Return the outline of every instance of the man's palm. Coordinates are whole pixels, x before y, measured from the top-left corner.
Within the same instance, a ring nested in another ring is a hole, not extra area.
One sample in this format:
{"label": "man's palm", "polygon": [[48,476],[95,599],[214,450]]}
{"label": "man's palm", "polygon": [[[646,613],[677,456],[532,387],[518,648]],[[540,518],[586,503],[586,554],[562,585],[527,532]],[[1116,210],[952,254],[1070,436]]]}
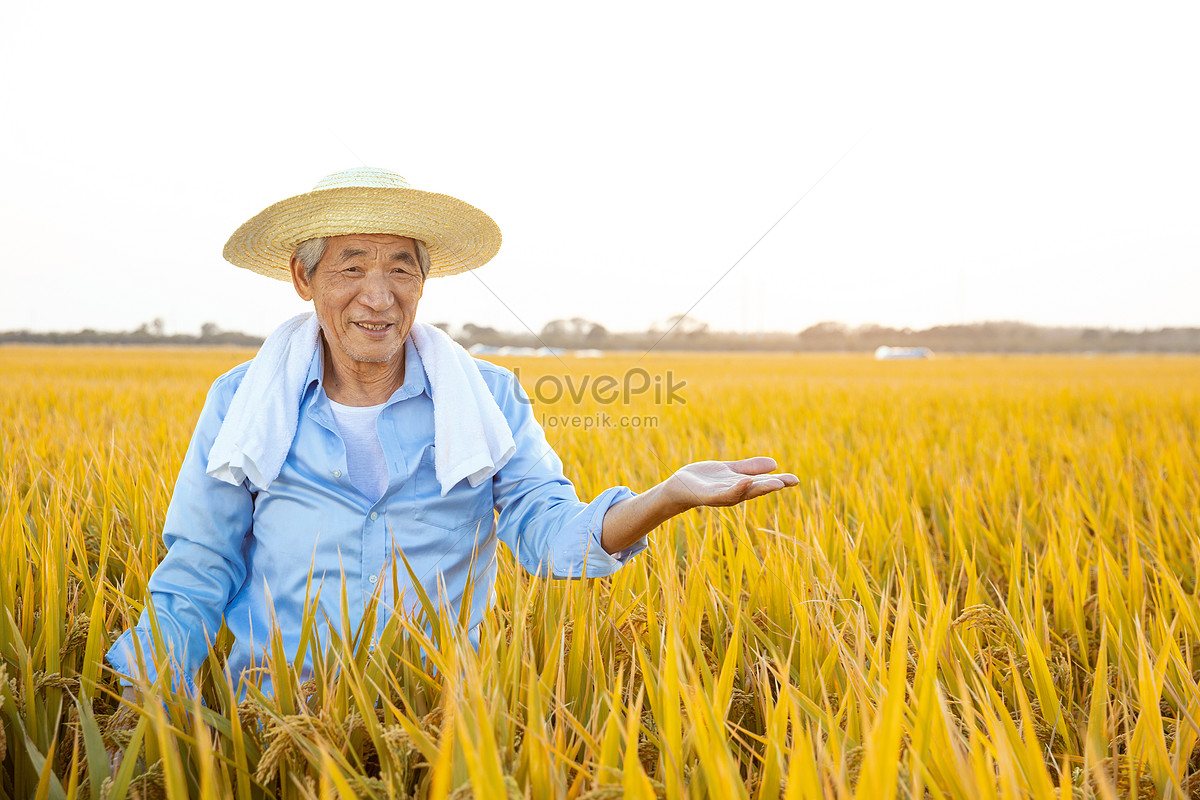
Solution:
{"label": "man's palm", "polygon": [[678,470],[673,477],[677,480],[678,498],[689,506],[729,506],[791,486],[798,484],[798,477],[788,473],[770,474],[777,466],[773,458],[765,457],[754,457],[737,461],[705,461],[692,463]]}

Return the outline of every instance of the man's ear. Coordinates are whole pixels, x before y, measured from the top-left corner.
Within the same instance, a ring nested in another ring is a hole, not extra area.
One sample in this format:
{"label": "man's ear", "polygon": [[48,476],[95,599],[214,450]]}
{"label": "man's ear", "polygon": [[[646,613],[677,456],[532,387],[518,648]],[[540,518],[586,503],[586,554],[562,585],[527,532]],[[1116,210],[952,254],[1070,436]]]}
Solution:
{"label": "man's ear", "polygon": [[311,301],[313,298],[311,287],[307,277],[305,268],[298,258],[294,256],[290,260],[290,269],[294,288],[298,295],[305,301]]}

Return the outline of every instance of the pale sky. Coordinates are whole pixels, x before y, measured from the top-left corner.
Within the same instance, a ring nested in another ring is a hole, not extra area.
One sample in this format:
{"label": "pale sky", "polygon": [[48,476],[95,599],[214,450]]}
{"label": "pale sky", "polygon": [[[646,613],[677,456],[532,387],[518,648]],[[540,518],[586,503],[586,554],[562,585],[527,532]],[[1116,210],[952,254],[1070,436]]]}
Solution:
{"label": "pale sky", "polygon": [[[992,319],[1137,328],[1200,323],[1200,6],[1194,3],[600,3],[40,3],[7,3],[0,35],[0,225],[7,252],[0,268],[0,330],[128,329],[161,316],[169,332],[196,332],[204,321],[261,335],[304,306],[289,286],[236,268],[221,259],[222,244],[241,223],[271,203],[308,190],[327,173],[364,164],[394,169],[419,188],[455,195],[492,215],[504,233],[500,255],[477,272],[429,282],[418,317],[427,321],[539,330],[550,319],[579,316],[631,331],[685,311],[724,330],[799,330],[821,320],[913,326]],[[836,162],[836,166],[734,270],[729,267]]]}

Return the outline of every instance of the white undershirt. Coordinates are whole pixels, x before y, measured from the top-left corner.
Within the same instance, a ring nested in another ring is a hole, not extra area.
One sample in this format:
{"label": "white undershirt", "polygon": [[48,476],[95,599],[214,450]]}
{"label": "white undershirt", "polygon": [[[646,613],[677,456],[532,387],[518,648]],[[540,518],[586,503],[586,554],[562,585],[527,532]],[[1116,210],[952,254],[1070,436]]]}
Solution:
{"label": "white undershirt", "polygon": [[387,488],[388,472],[384,454],[377,431],[377,421],[384,404],[365,407],[348,406],[330,400],[334,418],[346,448],[348,476],[352,484],[373,503],[379,500]]}

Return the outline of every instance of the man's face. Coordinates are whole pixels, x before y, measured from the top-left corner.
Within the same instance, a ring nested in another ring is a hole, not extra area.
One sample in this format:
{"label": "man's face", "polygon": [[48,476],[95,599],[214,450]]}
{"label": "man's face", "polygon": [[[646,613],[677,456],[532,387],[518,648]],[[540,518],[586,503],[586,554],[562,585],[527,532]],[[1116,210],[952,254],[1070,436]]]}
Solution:
{"label": "man's face", "polygon": [[413,324],[424,281],[419,264],[415,242],[410,238],[384,234],[332,236],[310,282],[298,260],[293,258],[291,266],[294,286],[301,298],[314,301],[315,312],[334,358],[345,356],[357,362],[388,362],[400,353]]}

